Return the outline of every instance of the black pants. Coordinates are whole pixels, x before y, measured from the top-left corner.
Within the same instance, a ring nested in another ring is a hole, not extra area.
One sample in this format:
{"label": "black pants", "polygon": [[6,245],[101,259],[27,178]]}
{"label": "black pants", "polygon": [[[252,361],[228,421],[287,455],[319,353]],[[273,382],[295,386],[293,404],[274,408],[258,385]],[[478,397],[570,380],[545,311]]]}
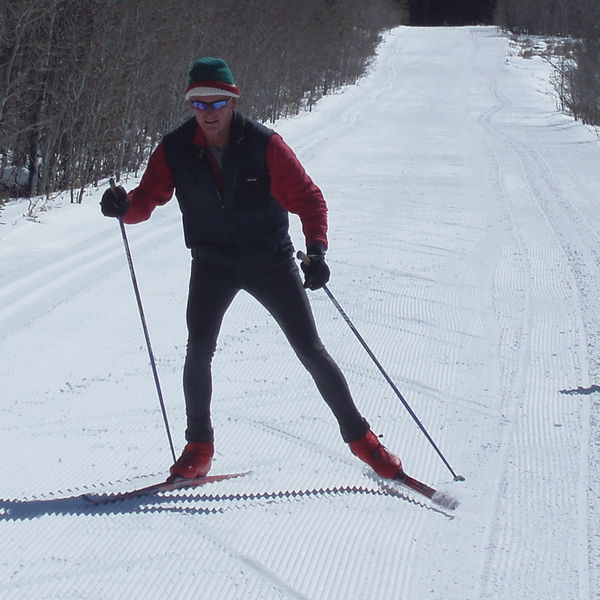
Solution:
{"label": "black pants", "polygon": [[346,443],[360,438],[369,430],[369,425],[359,412],[354,403],[344,376],[319,339],[309,302],[301,281],[299,271],[293,260],[283,264],[251,269],[227,269],[195,258],[192,265],[187,311],[188,342],[184,373],[184,390],[187,418],[186,440],[196,442],[213,442],[213,434],[210,415],[212,389],[211,364],[223,317],[238,291],[245,290],[260,302],[277,321],[300,360],[312,376],[321,394],[337,419],[343,439]]}

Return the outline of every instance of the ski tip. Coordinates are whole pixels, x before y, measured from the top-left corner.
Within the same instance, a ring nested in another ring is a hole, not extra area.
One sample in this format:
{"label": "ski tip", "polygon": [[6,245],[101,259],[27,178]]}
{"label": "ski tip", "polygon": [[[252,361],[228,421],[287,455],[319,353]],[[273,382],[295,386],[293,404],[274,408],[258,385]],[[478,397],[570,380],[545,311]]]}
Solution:
{"label": "ski tip", "polygon": [[452,496],[444,492],[436,491],[432,498],[431,498],[433,502],[443,507],[451,510],[455,510],[459,505],[459,501]]}

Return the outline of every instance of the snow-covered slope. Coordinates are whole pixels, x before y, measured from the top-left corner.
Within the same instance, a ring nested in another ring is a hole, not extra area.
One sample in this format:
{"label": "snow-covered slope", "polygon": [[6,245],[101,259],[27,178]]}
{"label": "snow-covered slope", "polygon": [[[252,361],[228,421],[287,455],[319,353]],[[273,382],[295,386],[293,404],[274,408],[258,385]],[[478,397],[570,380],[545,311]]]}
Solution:
{"label": "snow-covered slope", "polygon": [[[540,58],[528,61],[511,55],[508,39],[493,28],[399,28],[386,37],[370,75],[339,94],[324,98],[314,112],[276,124],[327,196],[330,207],[330,288],[464,481],[456,484],[323,292],[310,295],[323,340],[346,374],[358,404],[388,447],[400,454],[409,473],[458,497],[462,505],[454,513],[437,509],[407,491],[402,497],[384,496],[340,440],[334,420],[268,314],[250,298],[240,294],[226,318],[214,364],[215,473],[251,470],[250,476],[194,490],[93,508],[76,496],[87,491],[121,490],[162,479],[172,463],[117,224],[98,213],[99,190],[92,190],[80,207],[59,200],[35,222],[23,219],[24,204],[9,205],[0,216],[0,360],[1,402],[0,599],[168,599],[455,600],[589,600],[600,590],[599,461],[600,307],[600,142],[593,131],[558,113],[548,90],[549,67]],[[174,201],[128,231],[177,452],[183,444],[184,414],[180,379],[186,336],[184,319],[189,259],[183,244],[178,209]],[[303,249],[299,224],[293,220],[294,240]],[[295,497],[277,497],[276,492],[306,492]]]}

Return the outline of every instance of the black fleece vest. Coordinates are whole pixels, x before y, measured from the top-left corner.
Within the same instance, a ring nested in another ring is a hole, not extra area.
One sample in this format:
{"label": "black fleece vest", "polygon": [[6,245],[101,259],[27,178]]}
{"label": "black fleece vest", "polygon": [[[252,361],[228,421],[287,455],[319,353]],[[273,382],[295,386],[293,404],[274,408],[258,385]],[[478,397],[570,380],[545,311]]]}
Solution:
{"label": "black fleece vest", "polygon": [[270,180],[266,160],[267,144],[274,131],[236,112],[232,123],[230,143],[223,156],[221,172],[223,187],[220,191],[207,155],[208,150],[192,143],[197,127],[196,119],[191,119],[164,137],[163,142],[168,165],[174,175],[176,196],[183,216],[184,236],[187,247],[191,249],[194,257],[221,264],[267,264],[287,260],[294,254],[288,231],[289,226],[288,213],[270,193]]}

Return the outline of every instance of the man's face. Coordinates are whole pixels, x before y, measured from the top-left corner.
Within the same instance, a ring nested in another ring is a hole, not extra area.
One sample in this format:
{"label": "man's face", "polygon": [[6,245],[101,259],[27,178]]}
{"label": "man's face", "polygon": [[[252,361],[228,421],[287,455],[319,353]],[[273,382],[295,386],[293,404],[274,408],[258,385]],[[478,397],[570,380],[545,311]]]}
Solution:
{"label": "man's face", "polygon": [[[215,138],[222,134],[227,132],[232,118],[233,112],[237,104],[237,99],[229,96],[217,95],[209,96],[195,96],[190,99],[190,104],[196,120],[198,124],[208,138]],[[195,106],[194,107],[194,103],[199,103]]]}

